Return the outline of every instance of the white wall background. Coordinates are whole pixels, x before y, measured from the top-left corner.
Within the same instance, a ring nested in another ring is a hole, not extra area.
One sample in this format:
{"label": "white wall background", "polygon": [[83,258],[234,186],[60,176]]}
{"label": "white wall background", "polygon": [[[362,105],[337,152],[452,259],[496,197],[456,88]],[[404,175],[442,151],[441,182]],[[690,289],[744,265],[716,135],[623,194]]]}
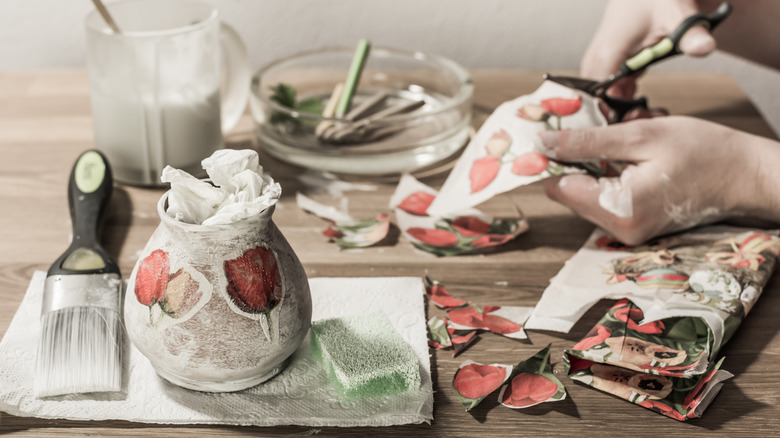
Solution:
{"label": "white wall background", "polygon": [[[219,7],[224,21],[235,27],[245,41],[254,67],[259,67],[277,58],[305,50],[328,46],[353,46],[359,38],[369,38],[374,44],[434,53],[451,58],[468,68],[506,67],[536,69],[577,69],[580,58],[599,22],[605,0],[237,0],[204,0]],[[0,70],[13,70],[47,68],[85,68],[83,19],[93,8],[91,0],[0,0]],[[780,132],[780,74],[717,52],[706,60],[672,59],[655,68],[663,70],[710,71],[733,75],[764,114],[776,132]]]}

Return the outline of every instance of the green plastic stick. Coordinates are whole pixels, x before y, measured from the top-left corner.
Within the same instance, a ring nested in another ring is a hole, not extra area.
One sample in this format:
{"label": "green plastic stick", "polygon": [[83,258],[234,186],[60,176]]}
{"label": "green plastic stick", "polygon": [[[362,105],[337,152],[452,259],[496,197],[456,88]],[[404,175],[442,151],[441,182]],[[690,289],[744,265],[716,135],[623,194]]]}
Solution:
{"label": "green plastic stick", "polygon": [[370,42],[366,39],[361,39],[358,44],[352,61],[336,111],[336,117],[343,117],[348,111],[358,83],[370,49]]}

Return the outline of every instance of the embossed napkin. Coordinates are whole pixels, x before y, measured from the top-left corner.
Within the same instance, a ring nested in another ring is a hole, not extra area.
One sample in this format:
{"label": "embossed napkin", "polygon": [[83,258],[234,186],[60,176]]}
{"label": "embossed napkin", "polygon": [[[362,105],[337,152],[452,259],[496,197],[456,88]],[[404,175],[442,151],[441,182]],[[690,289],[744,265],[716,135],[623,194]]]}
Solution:
{"label": "embossed napkin", "polygon": [[309,339],[305,339],[287,369],[268,382],[243,391],[231,393],[207,393],[188,390],[171,384],[157,376],[147,359],[127,341],[126,362],[124,372],[123,392],[69,395],[42,399],[35,398],[32,391],[36,347],[40,330],[39,317],[45,272],[39,271],[34,274],[26,294],[0,345],[0,409],[12,415],[57,419],[88,420],[122,420],[149,423],[178,424],[194,424],[338,426],[385,426],[432,421],[433,398],[423,299],[424,287],[421,278],[310,278],[313,306],[313,321],[381,310],[385,312],[395,328],[410,345],[419,359],[422,384],[418,390],[392,396],[365,399],[353,402],[342,402],[322,367],[309,351]]}

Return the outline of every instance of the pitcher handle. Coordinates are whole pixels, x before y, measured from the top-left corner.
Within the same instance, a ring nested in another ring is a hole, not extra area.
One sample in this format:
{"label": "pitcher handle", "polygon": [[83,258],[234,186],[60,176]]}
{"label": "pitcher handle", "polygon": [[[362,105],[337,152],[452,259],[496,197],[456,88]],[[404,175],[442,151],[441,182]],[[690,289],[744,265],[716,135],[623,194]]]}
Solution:
{"label": "pitcher handle", "polygon": [[229,25],[221,23],[220,41],[225,57],[225,68],[226,78],[225,85],[221,92],[221,122],[223,135],[237,125],[246,108],[250,90],[251,72],[246,48],[238,33]]}

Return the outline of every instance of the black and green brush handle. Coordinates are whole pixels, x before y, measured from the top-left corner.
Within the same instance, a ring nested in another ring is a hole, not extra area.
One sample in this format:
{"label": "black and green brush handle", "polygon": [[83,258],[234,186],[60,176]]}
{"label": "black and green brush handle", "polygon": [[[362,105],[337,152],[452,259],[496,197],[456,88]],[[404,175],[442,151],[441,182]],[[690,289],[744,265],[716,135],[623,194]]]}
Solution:
{"label": "black and green brush handle", "polygon": [[[98,232],[113,189],[113,180],[111,168],[107,159],[102,153],[96,150],[88,150],[81,154],[77,160],[71,172],[68,185],[68,199],[73,232],[73,238],[70,246],[52,265],[48,272],[48,276],[57,275],[66,275],[112,273],[120,274],[118,266],[99,243]],[[104,267],[97,269],[82,269],[76,270],[62,268],[63,262],[72,254],[81,248],[93,251],[103,259]]]}

